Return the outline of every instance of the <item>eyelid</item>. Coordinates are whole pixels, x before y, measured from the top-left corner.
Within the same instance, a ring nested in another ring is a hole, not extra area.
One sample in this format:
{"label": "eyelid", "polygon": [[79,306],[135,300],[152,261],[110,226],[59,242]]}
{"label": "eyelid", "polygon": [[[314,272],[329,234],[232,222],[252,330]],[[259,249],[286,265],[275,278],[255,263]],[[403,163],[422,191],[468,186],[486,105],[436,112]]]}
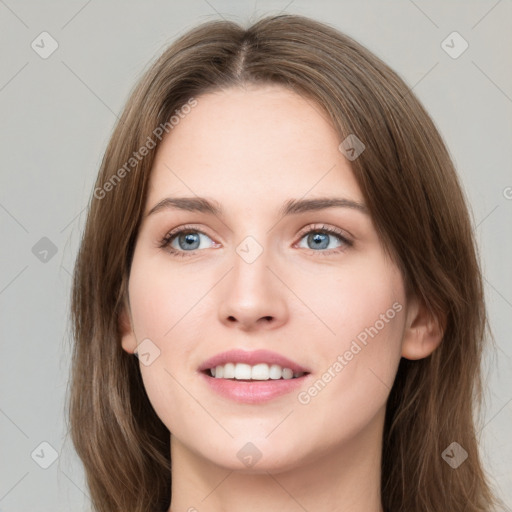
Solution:
{"label": "eyelid", "polygon": [[347,231],[332,225],[324,223],[309,223],[303,228],[299,232],[297,236],[300,239],[311,231],[325,231],[330,233],[334,233],[339,236],[347,242],[353,243],[353,236]]}
{"label": "eyelid", "polygon": [[[188,231],[196,232],[204,235],[210,238],[216,244],[218,244],[210,234],[202,228],[199,228],[198,225],[190,224],[184,224],[186,225],[181,225],[174,228],[170,231],[165,234],[163,238],[159,241],[158,245],[161,247],[165,247],[165,245],[170,244],[170,240],[176,235],[181,234]],[[193,252],[192,250],[187,252]]]}

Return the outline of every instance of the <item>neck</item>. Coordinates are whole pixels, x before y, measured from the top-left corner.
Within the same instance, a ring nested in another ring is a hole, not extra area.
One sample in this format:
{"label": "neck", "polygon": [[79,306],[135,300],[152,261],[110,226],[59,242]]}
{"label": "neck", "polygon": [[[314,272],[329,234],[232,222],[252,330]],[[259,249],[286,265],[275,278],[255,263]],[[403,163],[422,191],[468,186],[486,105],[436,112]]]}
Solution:
{"label": "neck", "polygon": [[256,467],[250,472],[224,468],[190,450],[171,435],[172,471],[172,500],[169,512],[183,511],[198,512],[218,512],[228,510],[232,512],[259,512],[269,510],[279,510],[283,512],[295,512],[314,510],[318,512],[382,512],[380,488],[382,438],[384,411],[381,411],[365,429],[342,444],[331,448],[328,452],[294,465],[292,469],[263,468],[256,472]]}

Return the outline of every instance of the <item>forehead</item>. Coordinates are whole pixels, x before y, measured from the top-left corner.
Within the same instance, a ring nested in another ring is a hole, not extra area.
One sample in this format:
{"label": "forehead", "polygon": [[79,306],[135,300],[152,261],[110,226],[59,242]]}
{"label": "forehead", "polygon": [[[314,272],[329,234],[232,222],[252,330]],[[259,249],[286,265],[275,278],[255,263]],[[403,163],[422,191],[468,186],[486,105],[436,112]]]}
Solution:
{"label": "forehead", "polygon": [[311,100],[278,85],[252,86],[241,88],[229,88],[196,97],[197,105],[182,117],[163,140],[158,149],[151,172],[148,205],[164,196],[189,196],[193,195],[213,197],[221,203],[235,203],[253,208],[268,206],[271,201],[280,201],[293,197],[339,195],[359,202],[363,200],[349,163],[338,148],[341,141],[321,107]]}

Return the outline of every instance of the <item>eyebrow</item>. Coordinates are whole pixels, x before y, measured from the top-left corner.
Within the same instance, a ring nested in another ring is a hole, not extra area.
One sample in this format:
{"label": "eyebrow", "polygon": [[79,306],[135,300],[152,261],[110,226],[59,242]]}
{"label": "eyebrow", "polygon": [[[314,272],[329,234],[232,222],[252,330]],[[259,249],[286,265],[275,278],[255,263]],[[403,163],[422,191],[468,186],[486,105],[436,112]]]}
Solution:
{"label": "eyebrow", "polygon": [[[365,205],[359,202],[343,198],[329,197],[312,199],[292,199],[285,202],[278,212],[281,217],[330,208],[350,208],[365,214],[369,216],[369,210]],[[216,201],[198,197],[169,197],[162,200],[152,207],[146,216],[149,216],[160,211],[168,209],[173,209],[205,213],[221,217],[223,217],[223,210],[220,204]]]}

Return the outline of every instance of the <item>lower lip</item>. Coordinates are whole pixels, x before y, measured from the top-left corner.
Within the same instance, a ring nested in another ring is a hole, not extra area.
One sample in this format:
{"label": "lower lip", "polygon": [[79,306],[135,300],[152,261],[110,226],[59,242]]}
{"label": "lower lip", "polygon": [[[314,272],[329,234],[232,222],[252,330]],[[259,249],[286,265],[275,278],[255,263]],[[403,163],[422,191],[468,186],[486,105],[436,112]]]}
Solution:
{"label": "lower lip", "polygon": [[286,394],[290,393],[299,388],[303,385],[309,374],[293,379],[285,379],[262,381],[246,381],[232,380],[212,377],[202,372],[202,376],[211,389],[220,395],[240,403],[245,403],[254,404],[266,402]]}

